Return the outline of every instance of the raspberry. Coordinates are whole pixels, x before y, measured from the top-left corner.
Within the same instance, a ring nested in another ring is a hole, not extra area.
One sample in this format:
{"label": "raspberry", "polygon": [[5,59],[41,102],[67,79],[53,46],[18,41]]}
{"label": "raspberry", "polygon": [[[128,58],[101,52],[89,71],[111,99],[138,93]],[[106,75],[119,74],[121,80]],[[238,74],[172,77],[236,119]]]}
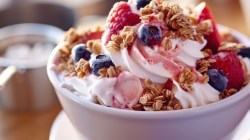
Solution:
{"label": "raspberry", "polygon": [[244,80],[244,74],[243,67],[236,53],[231,51],[226,51],[224,52],[220,52],[212,56],[211,57],[211,58],[216,60],[216,62],[211,64],[212,65],[208,68],[211,69],[216,69],[220,70],[224,73],[228,80],[227,89],[229,89],[233,88],[238,90],[243,86]]}
{"label": "raspberry", "polygon": [[125,2],[117,2],[112,9],[109,14],[106,28],[108,29],[107,32],[106,44],[111,38],[112,34],[118,34],[120,30],[121,30],[125,27],[123,26],[133,26],[139,23],[140,21],[139,15],[133,13],[129,5]]}

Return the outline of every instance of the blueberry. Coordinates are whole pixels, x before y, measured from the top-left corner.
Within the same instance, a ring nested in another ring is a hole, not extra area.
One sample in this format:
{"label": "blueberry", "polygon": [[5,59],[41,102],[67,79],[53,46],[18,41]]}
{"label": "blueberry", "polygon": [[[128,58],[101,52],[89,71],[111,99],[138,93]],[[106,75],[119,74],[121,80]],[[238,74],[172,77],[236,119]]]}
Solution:
{"label": "blueberry", "polygon": [[209,69],[207,73],[209,77],[209,82],[208,82],[212,87],[221,92],[225,90],[227,86],[228,80],[225,75],[224,72],[221,71],[216,69]]}
{"label": "blueberry", "polygon": [[89,60],[91,56],[91,52],[87,50],[87,46],[83,44],[78,44],[80,45],[76,45],[73,49],[72,52],[74,55],[73,54],[74,60],[75,64],[76,63],[82,58],[88,61]]}
{"label": "blueberry", "polygon": [[96,57],[96,58],[93,62],[91,67],[92,71],[93,74],[97,76],[101,76],[100,75],[98,72],[100,69],[106,67],[104,68],[109,68],[110,66],[114,66],[114,65],[111,59],[109,59],[111,58],[105,55],[99,55],[97,56]]}
{"label": "blueberry", "polygon": [[138,32],[138,37],[141,42],[145,45],[150,46],[158,44],[161,40],[162,35],[162,31],[161,30],[158,26],[154,25],[147,24],[143,24],[139,27]]}
{"label": "blueberry", "polygon": [[240,52],[239,50],[238,55],[243,56],[241,57],[246,57],[250,58],[250,48],[248,47],[240,49]]}
{"label": "blueberry", "polygon": [[141,8],[145,7],[145,6],[151,2],[151,0],[136,0],[137,4],[138,5],[136,5],[138,10]]}

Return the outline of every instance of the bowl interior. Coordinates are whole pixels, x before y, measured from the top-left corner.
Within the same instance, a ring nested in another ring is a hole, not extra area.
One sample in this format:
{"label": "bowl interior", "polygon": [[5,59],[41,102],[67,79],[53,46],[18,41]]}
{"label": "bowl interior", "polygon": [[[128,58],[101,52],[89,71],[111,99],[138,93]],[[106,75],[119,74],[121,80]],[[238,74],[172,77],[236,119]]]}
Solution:
{"label": "bowl interior", "polygon": [[[93,110],[100,112],[104,114],[112,114],[118,116],[130,118],[138,118],[151,119],[149,120],[156,119],[165,119],[166,117],[170,119],[184,118],[192,116],[206,115],[209,114],[225,109],[236,104],[239,104],[241,100],[245,99],[250,97],[250,84],[249,84],[241,89],[238,93],[232,96],[217,102],[202,106],[198,107],[180,110],[170,111],[159,111],[155,112],[139,111],[135,111],[125,110],[107,107],[92,103],[83,99],[76,95],[71,93],[69,90],[65,89],[59,87],[60,83],[60,79],[57,75],[53,70],[55,67],[54,63],[57,56],[57,53],[62,44],[59,44],[53,51],[50,56],[47,68],[47,72],[52,83],[56,89],[58,93],[58,94],[62,94],[71,100],[78,104],[84,108],[90,109]],[[249,47],[250,43],[249,38],[248,38],[244,35],[234,30],[231,30],[231,32],[239,41]],[[220,25],[218,25],[219,30],[223,30],[228,28],[227,27]]]}

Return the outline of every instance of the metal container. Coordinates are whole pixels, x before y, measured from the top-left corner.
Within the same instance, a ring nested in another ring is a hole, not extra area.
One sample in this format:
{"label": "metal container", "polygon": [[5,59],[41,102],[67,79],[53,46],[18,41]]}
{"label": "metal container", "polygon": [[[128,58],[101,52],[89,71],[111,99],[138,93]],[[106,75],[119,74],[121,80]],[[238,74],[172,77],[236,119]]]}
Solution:
{"label": "metal container", "polygon": [[[19,43],[23,43],[32,44],[39,42],[47,42],[51,43],[55,45],[62,40],[64,32],[60,29],[56,27],[50,25],[40,24],[16,24],[18,25],[13,25],[2,28],[0,28],[0,69],[4,69],[0,75],[0,107],[7,109],[16,110],[38,110],[46,108],[52,105],[58,101],[56,97],[52,86],[48,79],[46,72],[46,65],[47,61],[33,61],[30,59],[23,61],[13,61],[2,57],[5,52],[9,47]],[[42,57],[41,55],[36,57]]]}
{"label": "metal container", "polygon": [[0,11],[0,19],[2,19],[0,23],[0,27],[3,27],[15,24],[26,23],[39,23],[51,25],[58,27],[64,30],[67,30],[75,25],[76,17],[75,12],[74,10],[63,5],[55,4],[51,3],[37,2],[31,2],[20,0],[16,0],[18,1],[13,1],[13,5],[12,3],[9,7]]}

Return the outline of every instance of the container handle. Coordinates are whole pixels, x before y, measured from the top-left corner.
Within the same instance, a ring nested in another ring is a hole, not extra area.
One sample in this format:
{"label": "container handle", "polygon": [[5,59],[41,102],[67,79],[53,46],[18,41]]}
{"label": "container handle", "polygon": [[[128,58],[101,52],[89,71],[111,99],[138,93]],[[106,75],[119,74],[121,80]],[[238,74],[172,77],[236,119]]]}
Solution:
{"label": "container handle", "polygon": [[17,72],[17,68],[14,66],[8,66],[7,68],[3,70],[0,74],[0,91],[4,88],[6,84],[13,75]]}

